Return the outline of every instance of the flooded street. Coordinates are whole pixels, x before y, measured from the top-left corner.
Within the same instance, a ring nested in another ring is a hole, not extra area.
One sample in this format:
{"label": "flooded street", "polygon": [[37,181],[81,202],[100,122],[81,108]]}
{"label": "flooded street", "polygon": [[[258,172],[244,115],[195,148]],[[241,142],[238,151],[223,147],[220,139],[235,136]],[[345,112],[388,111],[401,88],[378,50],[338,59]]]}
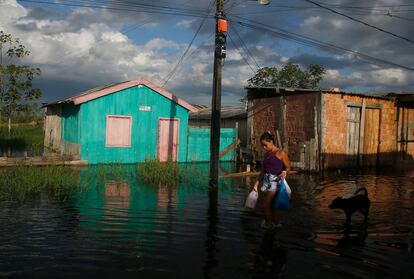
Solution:
{"label": "flooded street", "polygon": [[[43,196],[39,199],[26,201],[21,204],[13,202],[0,202],[0,276],[26,278],[65,278],[105,276],[151,278],[269,278],[414,278],[413,264],[414,260],[414,172],[389,170],[374,170],[327,173],[323,175],[293,174],[287,177],[293,192],[292,207],[282,218],[283,227],[275,232],[266,232],[260,226],[262,216],[260,212],[251,211],[244,208],[245,199],[254,180],[247,178],[222,179],[217,191],[209,190],[203,179],[194,179],[174,187],[143,185],[133,172],[135,168],[125,166],[125,178],[115,179],[109,175],[98,181],[97,177],[102,176],[91,167],[80,172],[81,190],[76,197],[63,201],[52,201]],[[344,231],[345,214],[342,210],[329,210],[328,205],[337,196],[350,197],[360,187],[366,187],[371,201],[371,206],[367,224],[363,225],[363,215],[356,213],[352,216],[350,231]],[[209,165],[196,165],[200,172],[207,173]],[[226,172],[236,171],[230,163],[222,166]]]}

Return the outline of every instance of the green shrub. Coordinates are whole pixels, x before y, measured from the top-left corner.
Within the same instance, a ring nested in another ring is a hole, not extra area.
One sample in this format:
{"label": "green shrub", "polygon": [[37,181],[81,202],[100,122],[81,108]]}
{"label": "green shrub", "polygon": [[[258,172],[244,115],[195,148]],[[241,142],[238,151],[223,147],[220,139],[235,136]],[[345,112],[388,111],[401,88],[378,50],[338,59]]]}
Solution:
{"label": "green shrub", "polygon": [[0,169],[0,200],[12,200],[23,201],[27,198],[34,198],[40,196],[40,194],[45,193],[51,198],[59,200],[64,200],[76,194],[79,189],[79,176],[76,171],[63,166],[51,166],[39,167],[19,165],[12,167],[4,168]]}
{"label": "green shrub", "polygon": [[138,164],[138,173],[143,182],[147,184],[154,184],[156,185],[161,184],[167,186],[175,186],[182,181],[184,176],[184,172],[180,169],[177,163],[170,161],[163,163],[158,161],[152,160],[145,160],[144,163]]}

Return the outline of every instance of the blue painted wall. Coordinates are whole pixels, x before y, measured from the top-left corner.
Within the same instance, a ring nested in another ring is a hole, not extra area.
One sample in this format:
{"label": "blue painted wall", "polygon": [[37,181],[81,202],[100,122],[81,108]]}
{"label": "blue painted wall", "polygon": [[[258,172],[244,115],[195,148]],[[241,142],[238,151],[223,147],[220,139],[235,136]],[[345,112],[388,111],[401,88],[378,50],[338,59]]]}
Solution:
{"label": "blue painted wall", "polygon": [[[210,128],[189,128],[188,145],[188,151],[187,158],[188,162],[206,162],[210,161]],[[234,142],[237,138],[237,128],[221,128],[220,133],[220,152],[222,151]],[[235,149],[234,149],[228,153],[221,158],[220,161],[234,161],[236,157],[235,156]]]}
{"label": "blue painted wall", "polygon": [[[143,85],[139,85],[110,94],[90,101],[80,105],[80,128],[81,160],[88,160],[88,164],[105,163],[129,163],[142,162],[146,159],[156,159],[158,128],[158,122],[159,118],[175,118],[180,120],[179,133],[178,156],[178,161],[183,163],[186,159],[188,116],[188,110],[149,88]],[[106,115],[119,115],[132,116],[131,147],[105,147],[106,133]],[[151,107],[151,111],[140,111],[140,106],[146,106]]]}

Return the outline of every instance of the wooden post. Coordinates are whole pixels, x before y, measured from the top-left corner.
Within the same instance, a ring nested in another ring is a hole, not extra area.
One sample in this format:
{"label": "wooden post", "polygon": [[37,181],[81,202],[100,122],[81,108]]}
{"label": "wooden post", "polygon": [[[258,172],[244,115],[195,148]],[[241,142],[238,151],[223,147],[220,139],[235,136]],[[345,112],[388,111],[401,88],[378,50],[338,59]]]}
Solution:
{"label": "wooden post", "polygon": [[362,166],[363,164],[363,154],[364,150],[363,149],[364,137],[365,119],[366,100],[363,100],[362,104],[361,113],[360,129],[359,146],[358,150],[359,156],[359,166]]}
{"label": "wooden post", "polygon": [[277,128],[276,133],[277,139],[277,143],[279,148],[283,149],[283,145],[281,141],[279,130]]}
{"label": "wooden post", "polygon": [[222,71],[222,63],[224,59],[222,49],[225,48],[225,43],[221,42],[220,37],[225,34],[219,31],[219,20],[223,19],[224,4],[224,0],[218,0],[216,3],[216,20],[215,43],[214,64],[213,85],[212,108],[211,120],[210,143],[210,165],[209,180],[211,186],[216,186],[218,183],[218,174],[219,156],[220,136],[221,102],[221,93]]}

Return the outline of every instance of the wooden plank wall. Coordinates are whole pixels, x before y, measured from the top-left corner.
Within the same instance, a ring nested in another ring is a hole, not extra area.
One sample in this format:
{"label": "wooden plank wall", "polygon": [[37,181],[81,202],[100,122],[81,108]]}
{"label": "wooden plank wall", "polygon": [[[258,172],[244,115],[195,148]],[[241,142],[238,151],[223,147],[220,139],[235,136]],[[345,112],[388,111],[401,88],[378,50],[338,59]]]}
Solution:
{"label": "wooden plank wall", "polygon": [[46,113],[44,125],[45,132],[44,141],[44,151],[45,155],[60,154],[61,150],[61,106],[59,105],[52,106],[46,107]]}

